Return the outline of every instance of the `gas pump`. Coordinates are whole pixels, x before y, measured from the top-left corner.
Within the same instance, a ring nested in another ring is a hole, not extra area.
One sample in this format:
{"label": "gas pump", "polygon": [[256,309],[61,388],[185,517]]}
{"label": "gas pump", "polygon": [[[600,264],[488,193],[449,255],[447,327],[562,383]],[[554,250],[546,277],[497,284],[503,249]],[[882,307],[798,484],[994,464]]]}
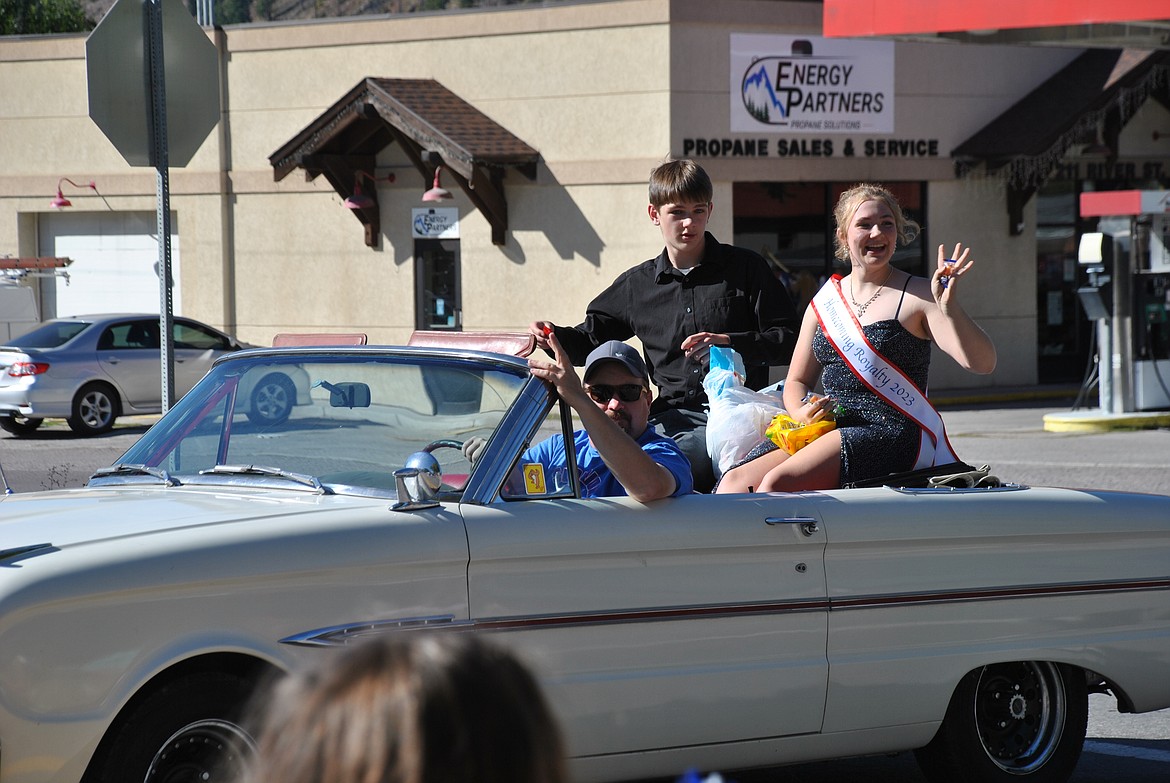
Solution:
{"label": "gas pump", "polygon": [[1078,292],[1089,316],[1097,320],[1099,389],[1102,412],[1118,413],[1170,409],[1170,227],[1170,191],[1107,191],[1081,194],[1081,217],[1100,217],[1101,232],[1081,236],[1080,263],[1089,265],[1090,285]]}
{"label": "gas pump", "polygon": [[1137,410],[1170,409],[1170,329],[1167,324],[1170,313],[1170,254],[1167,250],[1167,232],[1170,227],[1170,217],[1159,215],[1147,220],[1140,217],[1137,222],[1136,247],[1141,248],[1143,243],[1148,247],[1146,267],[1135,274],[1133,290],[1134,385],[1135,406]]}
{"label": "gas pump", "polygon": [[1095,354],[1085,376],[1073,407],[1078,409],[1095,386],[1098,391],[1100,408],[1103,412],[1112,410],[1112,374],[1108,360],[1112,353],[1112,278],[1115,250],[1120,240],[1112,234],[1101,232],[1083,233],[1080,239],[1078,262],[1086,268],[1089,284],[1078,289],[1078,297],[1088,318],[1096,322],[1091,344],[1094,348]]}

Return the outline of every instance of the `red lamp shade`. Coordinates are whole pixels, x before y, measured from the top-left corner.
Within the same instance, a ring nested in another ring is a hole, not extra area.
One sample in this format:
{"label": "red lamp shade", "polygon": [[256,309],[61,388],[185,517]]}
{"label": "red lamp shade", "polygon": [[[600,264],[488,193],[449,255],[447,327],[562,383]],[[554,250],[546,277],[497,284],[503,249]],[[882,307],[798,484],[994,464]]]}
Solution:
{"label": "red lamp shade", "polygon": [[440,175],[441,167],[436,167],[434,177],[432,188],[426,191],[420,199],[424,202],[433,202],[453,199],[451,192],[443,188],[440,183]]}

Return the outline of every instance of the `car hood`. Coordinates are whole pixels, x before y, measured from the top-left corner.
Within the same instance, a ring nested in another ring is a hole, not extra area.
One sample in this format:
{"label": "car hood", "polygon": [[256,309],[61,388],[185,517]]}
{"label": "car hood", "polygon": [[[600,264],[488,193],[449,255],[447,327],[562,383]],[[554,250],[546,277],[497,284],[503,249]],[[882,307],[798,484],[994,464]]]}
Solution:
{"label": "car hood", "polygon": [[327,512],[348,513],[360,508],[388,510],[389,501],[347,496],[324,496],[306,492],[195,487],[136,487],[132,488],[90,488],[7,495],[0,503],[0,552],[40,544],[51,544],[54,548],[113,539],[138,537],[180,530],[245,524],[275,517],[288,519],[306,514]]}

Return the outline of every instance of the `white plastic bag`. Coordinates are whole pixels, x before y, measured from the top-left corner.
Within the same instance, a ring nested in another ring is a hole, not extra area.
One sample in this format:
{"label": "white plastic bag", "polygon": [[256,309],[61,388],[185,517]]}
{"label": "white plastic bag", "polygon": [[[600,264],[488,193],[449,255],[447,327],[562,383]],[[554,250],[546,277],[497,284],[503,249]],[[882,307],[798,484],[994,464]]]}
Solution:
{"label": "white plastic bag", "polygon": [[765,430],[776,414],[783,411],[782,382],[762,391],[754,391],[743,385],[745,374],[742,358],[732,348],[716,346],[710,349],[710,369],[703,383],[709,402],[706,436],[708,452],[717,478],[742,458],[763,439]]}

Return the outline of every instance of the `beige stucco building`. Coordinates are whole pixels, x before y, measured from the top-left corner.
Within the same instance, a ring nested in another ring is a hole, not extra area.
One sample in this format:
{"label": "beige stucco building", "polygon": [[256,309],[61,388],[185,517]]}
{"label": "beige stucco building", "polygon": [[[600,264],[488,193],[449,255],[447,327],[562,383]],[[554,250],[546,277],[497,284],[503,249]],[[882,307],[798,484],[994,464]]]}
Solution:
{"label": "beige stucco building", "polygon": [[[1078,59],[1082,49],[822,40],[820,3],[755,0],[616,0],[435,14],[240,26],[207,32],[219,54],[222,113],[218,124],[186,166],[170,169],[176,312],[207,321],[256,344],[288,331],[366,332],[371,342],[400,342],[419,326],[514,330],[537,318],[576,324],[590,299],[624,269],[661,251],[661,239],[646,215],[646,176],[667,156],[697,157],[716,182],[713,234],[771,255],[795,279],[802,270],[820,276],[830,270],[827,205],[841,187],[864,179],[896,184],[926,228],[917,248],[899,263],[920,272],[939,243],[972,245],[979,269],[964,281],[963,302],[999,345],[1000,365],[991,377],[968,376],[943,357],[932,368],[932,388],[1011,386],[1068,378],[1044,377],[1045,325],[1083,334],[1085,317],[1075,310],[1077,220],[1063,217],[1038,236],[1037,204],[1063,205],[1067,187],[1019,193],[1001,171],[988,174],[978,155],[960,177],[952,153]],[[43,316],[89,310],[157,309],[158,299],[153,265],[156,193],[155,169],[130,166],[89,117],[85,35],[0,40],[0,256],[72,256],[71,279],[35,278]],[[458,210],[442,237],[415,234],[421,194],[433,183],[412,155],[427,144],[386,143],[375,150],[372,177],[357,184],[376,193],[379,228],[370,244],[358,214],[344,206],[348,180],[303,177],[305,166],[277,181],[272,158],[367,77],[435,81],[536,152],[535,166],[491,166],[507,209],[501,244],[493,243],[493,226],[449,163],[441,173],[454,198],[438,206]],[[879,131],[867,131],[864,122],[820,120],[800,128],[775,123],[741,131],[746,48],[773,47],[776,59],[798,56],[794,38],[818,51],[843,52],[885,92]],[[1144,98],[1166,80],[1159,65],[1124,118],[1119,141],[1133,167],[1124,177],[1087,168],[1095,161],[1061,140],[1084,129],[1071,126],[1049,133],[1073,193],[1087,182],[1124,180],[1134,188],[1165,181],[1169,146],[1150,130],[1170,127],[1166,107]],[[1063,259],[1056,284],[1038,278],[1038,258],[1054,252]],[[1076,340],[1062,349],[1077,372],[1087,349]],[[64,192],[73,206],[59,211],[49,205],[60,177]],[[1033,167],[1052,160],[1024,151]]]}

